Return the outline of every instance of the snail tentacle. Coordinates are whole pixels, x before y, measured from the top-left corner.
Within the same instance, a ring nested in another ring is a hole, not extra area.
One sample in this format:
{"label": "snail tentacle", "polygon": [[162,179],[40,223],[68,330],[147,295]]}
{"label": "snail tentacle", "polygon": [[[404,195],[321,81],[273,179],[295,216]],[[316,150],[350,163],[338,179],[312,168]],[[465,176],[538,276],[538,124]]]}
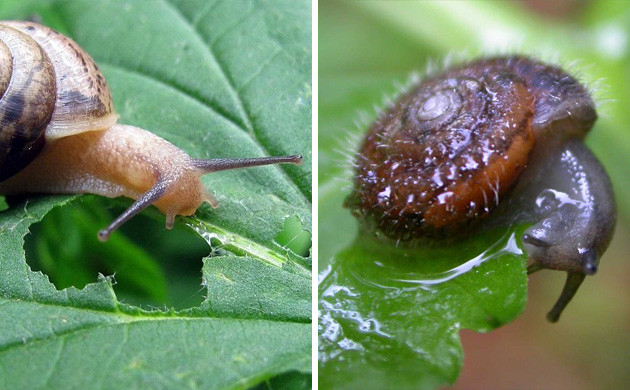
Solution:
{"label": "snail tentacle", "polygon": [[104,241],[108,240],[112,232],[121,226],[130,219],[152,204],[164,195],[167,188],[170,183],[166,180],[160,180],[158,183],[134,202],[108,226],[98,232],[98,236],[99,240]]}
{"label": "snail tentacle", "polygon": [[[440,239],[469,236],[480,228],[505,226],[516,223],[532,223],[520,238],[533,265],[528,269],[530,273],[540,268],[563,270],[572,275],[590,275],[596,272],[598,263],[612,236],[616,219],[614,196],[609,178],[601,165],[582,141],[596,120],[595,106],[587,89],[574,78],[558,67],[522,55],[481,59],[458,65],[426,78],[395,101],[372,124],[355,160],[354,189],[345,204],[369,230],[377,230],[397,242],[421,239]],[[571,276],[552,316],[556,319],[581,282],[576,276]]]}
{"label": "snail tentacle", "polygon": [[248,167],[260,166],[283,163],[301,164],[303,156],[297,155],[291,156],[269,157],[234,159],[236,158],[214,159],[193,159],[192,164],[204,173],[219,172],[217,171],[236,169]]}
{"label": "snail tentacle", "polygon": [[569,272],[567,274],[567,279],[563,288],[561,295],[549,313],[548,313],[546,318],[551,322],[554,323],[558,321],[562,312],[574,296],[584,280],[586,276],[585,274]]}
{"label": "snail tentacle", "polygon": [[[282,163],[287,163],[300,164],[303,156],[295,155],[291,156],[252,158],[236,159],[192,159],[192,165],[200,170],[203,174],[221,171],[248,167],[268,165]],[[121,214],[107,227],[98,232],[98,236],[101,241],[107,241],[113,231],[146,208],[153,204],[165,194],[168,188],[177,179],[173,177],[162,178],[151,188],[139,198]],[[170,230],[173,226],[176,213],[170,211],[166,213],[166,227]],[[216,202],[208,195],[210,199],[205,199],[216,208]]]}
{"label": "snail tentacle", "polygon": [[300,164],[302,156],[268,157],[255,159],[221,159],[201,160],[195,159],[165,140],[148,131],[133,126],[118,124],[109,88],[99,68],[88,54],[69,38],[49,28],[36,23],[17,21],[0,21],[0,195],[15,195],[29,193],[91,193],[110,197],[125,196],[137,200],[98,235],[101,240],[106,240],[114,230],[142,210],[152,204],[165,214],[167,229],[172,227],[176,215],[192,215],[203,202],[208,202],[213,207],[217,207],[217,202],[203,185],[200,178],[204,174],[223,170],[280,163]]}

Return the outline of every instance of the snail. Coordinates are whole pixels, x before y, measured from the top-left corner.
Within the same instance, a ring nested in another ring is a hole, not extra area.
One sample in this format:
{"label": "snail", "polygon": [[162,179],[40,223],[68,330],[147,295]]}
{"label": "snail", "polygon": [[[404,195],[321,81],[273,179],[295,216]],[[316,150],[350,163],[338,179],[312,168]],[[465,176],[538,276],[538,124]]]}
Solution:
{"label": "snail", "polygon": [[115,229],[153,203],[166,217],[166,228],[173,228],[175,215],[192,215],[204,201],[214,207],[218,204],[199,179],[206,173],[239,168],[282,163],[301,164],[302,157],[298,155],[290,156],[234,159],[195,159],[165,140],[148,131],[132,126],[117,123],[118,116],[114,110],[109,88],[99,68],[87,53],[69,38],[43,25],[19,21],[1,21],[0,27],[0,194],[7,196],[28,193],[92,193],[109,197],[125,196],[134,199],[134,203],[107,227],[97,234],[105,242]]}
{"label": "snail", "polygon": [[370,128],[357,154],[353,191],[346,201],[346,207],[369,228],[399,242],[435,241],[469,236],[480,229],[511,224],[531,224],[519,238],[530,260],[529,273],[542,269],[567,271],[567,279],[560,297],[547,316],[552,323],[556,321],[587,275],[595,274],[600,260],[612,237],[616,220],[616,206],[610,179],[594,155],[582,141],[597,119],[595,106],[587,89],[561,68],[525,56],[503,56],[473,60],[429,76],[405,93],[380,115]]}

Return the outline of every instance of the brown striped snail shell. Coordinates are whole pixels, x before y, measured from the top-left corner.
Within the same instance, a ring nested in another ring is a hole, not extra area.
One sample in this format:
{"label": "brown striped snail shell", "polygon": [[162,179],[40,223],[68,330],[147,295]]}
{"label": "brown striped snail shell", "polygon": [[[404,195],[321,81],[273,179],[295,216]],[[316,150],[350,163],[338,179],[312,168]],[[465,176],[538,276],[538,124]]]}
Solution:
{"label": "brown striped snail shell", "polygon": [[11,195],[30,193],[92,193],[110,197],[125,196],[137,200],[98,236],[105,241],[114,230],[137,213],[152,204],[165,214],[167,228],[172,227],[176,215],[191,215],[204,201],[216,208],[217,204],[199,178],[204,174],[223,170],[280,163],[300,164],[301,156],[230,159],[195,159],[165,140],[145,130],[133,126],[118,124],[109,88],[99,68],[85,51],[69,38],[41,24],[18,21],[0,21],[0,195]]}
{"label": "brown striped snail shell", "polygon": [[587,274],[595,273],[600,258],[612,238],[616,217],[615,203],[610,180],[601,165],[582,141],[597,117],[594,104],[587,89],[573,77],[558,67],[522,55],[479,59],[462,64],[426,78],[399,98],[376,119],[357,153],[354,189],[346,204],[364,224],[397,241],[411,241],[427,237],[440,239],[470,235],[481,227],[501,223],[533,223],[520,238],[532,262],[530,269],[546,268],[568,271],[568,278],[562,296],[547,318],[556,320]]}

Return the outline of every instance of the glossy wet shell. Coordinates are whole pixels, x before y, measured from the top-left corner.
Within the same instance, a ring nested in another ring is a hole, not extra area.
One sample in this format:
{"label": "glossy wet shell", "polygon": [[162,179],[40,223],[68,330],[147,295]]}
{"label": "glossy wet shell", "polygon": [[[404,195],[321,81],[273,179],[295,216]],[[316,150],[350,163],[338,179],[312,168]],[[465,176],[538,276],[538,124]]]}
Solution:
{"label": "glossy wet shell", "polygon": [[[556,126],[557,132],[575,132],[583,135],[592,125],[596,117],[588,93],[571,77],[557,68],[523,57],[504,57],[479,60],[465,64],[426,79],[400,98],[380,116],[372,126],[358,153],[354,191],[346,203],[355,215],[373,224],[388,236],[401,241],[424,236],[442,237],[471,230],[492,211],[515,184],[527,164],[537,139],[552,137],[549,130],[573,114],[580,118],[580,126]],[[578,101],[563,102],[561,97],[575,92],[576,84],[580,90]],[[583,108],[585,98],[591,108]]]}
{"label": "glossy wet shell", "polygon": [[110,127],[118,120],[113,108],[110,91],[100,71],[91,58],[72,40],[44,26],[34,23],[15,21],[1,21],[0,26],[0,85],[2,96],[0,103],[0,180],[7,178],[29,163],[45,143],[63,137],[87,131],[102,130]]}

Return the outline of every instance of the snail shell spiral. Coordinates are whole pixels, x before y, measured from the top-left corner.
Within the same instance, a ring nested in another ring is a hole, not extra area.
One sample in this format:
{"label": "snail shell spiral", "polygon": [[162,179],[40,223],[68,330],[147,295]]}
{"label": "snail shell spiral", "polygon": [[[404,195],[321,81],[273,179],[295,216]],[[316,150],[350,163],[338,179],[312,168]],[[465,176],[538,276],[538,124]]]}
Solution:
{"label": "snail shell spiral", "polygon": [[118,116],[114,112],[111,94],[102,74],[90,56],[73,41],[53,30],[39,24],[17,21],[0,21],[0,181],[10,177],[30,163],[38,154],[46,142],[79,133],[110,128],[116,121]]}
{"label": "snail shell spiral", "polygon": [[514,186],[528,163],[536,144],[542,142],[559,142],[567,136],[583,137],[597,117],[589,93],[573,78],[560,69],[529,58],[515,56],[483,59],[467,63],[427,78],[401,97],[379,117],[371,127],[358,153],[354,190],[346,203],[357,217],[370,221],[387,236],[401,241],[423,236],[440,237],[469,230],[488,215]]}
{"label": "snail shell spiral", "polygon": [[120,226],[147,207],[154,205],[166,215],[166,228],[172,228],[176,215],[192,215],[205,201],[215,208],[218,204],[200,180],[203,175],[224,170],[275,164],[301,164],[301,155],[248,158],[229,158],[197,159],[151,132],[134,126],[117,123],[118,116],[114,111],[110,90],[100,70],[88,54],[69,38],[43,25],[18,21],[0,21],[0,195],[10,196],[32,193],[58,193],[65,194],[88,193],[111,197],[125,196],[136,200],[107,227],[99,232],[98,237],[104,241]]}

